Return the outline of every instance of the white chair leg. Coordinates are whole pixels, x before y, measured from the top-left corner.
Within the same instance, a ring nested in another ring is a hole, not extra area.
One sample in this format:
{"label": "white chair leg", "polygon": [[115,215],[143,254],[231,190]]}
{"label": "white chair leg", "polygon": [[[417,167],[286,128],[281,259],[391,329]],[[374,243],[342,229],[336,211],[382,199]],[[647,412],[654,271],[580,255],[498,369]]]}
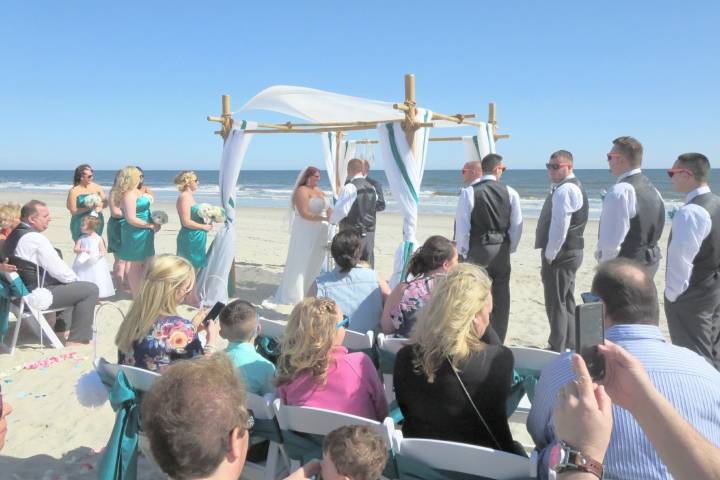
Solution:
{"label": "white chair leg", "polygon": [[264,480],[276,480],[276,477],[278,469],[278,462],[279,458],[278,451],[279,451],[278,446],[275,442],[270,442],[269,447],[268,453],[265,465]]}
{"label": "white chair leg", "polygon": [[12,342],[10,348],[10,355],[13,356],[17,341],[22,320],[24,312],[24,302],[21,301],[20,305],[17,309],[15,314],[16,316],[16,323],[15,328],[13,333]]}
{"label": "white chair leg", "polygon": [[299,461],[295,460],[291,460],[290,465],[290,473],[294,472],[295,471],[301,467],[301,463]]}

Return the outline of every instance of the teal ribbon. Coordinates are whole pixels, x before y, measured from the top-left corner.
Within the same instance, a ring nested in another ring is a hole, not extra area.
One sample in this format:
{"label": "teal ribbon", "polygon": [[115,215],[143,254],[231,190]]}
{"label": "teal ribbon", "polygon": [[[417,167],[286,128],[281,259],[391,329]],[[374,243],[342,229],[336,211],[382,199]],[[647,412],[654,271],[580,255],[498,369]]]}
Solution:
{"label": "teal ribbon", "polygon": [[18,276],[11,280],[4,275],[0,275],[0,342],[2,341],[9,328],[9,315],[11,303],[11,299],[16,298],[23,297],[30,294],[20,277]]}
{"label": "teal ribbon", "polygon": [[102,458],[98,467],[98,480],[135,480],[137,476],[137,458],[139,435],[139,403],[135,391],[130,385],[124,373],[120,370],[109,392],[111,406],[116,413],[116,419],[114,427]]}
{"label": "teal ribbon", "polygon": [[280,444],[283,444],[283,438],[276,420],[274,419],[260,419],[254,418],[254,424],[251,430],[251,441],[256,439],[267,440]]}
{"label": "teal ribbon", "polygon": [[295,460],[306,463],[314,459],[322,459],[322,443],[324,437],[320,435],[300,434],[290,430],[282,430],[283,447],[289,458]]}
{"label": "teal ribbon", "polygon": [[513,382],[510,390],[510,394],[506,403],[506,414],[508,418],[514,413],[526,392],[531,403],[534,399],[535,387],[539,379],[540,371],[529,369],[513,369]]}

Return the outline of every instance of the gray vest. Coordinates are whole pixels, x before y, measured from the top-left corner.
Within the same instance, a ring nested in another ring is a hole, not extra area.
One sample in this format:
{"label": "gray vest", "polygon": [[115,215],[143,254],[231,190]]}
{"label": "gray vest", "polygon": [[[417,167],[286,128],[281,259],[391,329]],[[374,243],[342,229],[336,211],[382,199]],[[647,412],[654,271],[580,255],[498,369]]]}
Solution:
{"label": "gray vest", "polygon": [[536,228],[536,233],[535,248],[545,249],[549,240],[549,233],[552,216],[552,197],[556,189],[567,183],[572,183],[580,188],[582,195],[583,203],[581,208],[572,214],[569,228],[564,242],[560,251],[575,250],[582,250],[584,247],[584,241],[583,234],[588,219],[589,205],[586,193],[580,181],[575,178],[570,178],[559,183],[545,199]]}
{"label": "gray vest", "polygon": [[355,178],[350,182],[357,188],[357,197],[348,214],[340,223],[341,230],[351,228],[356,230],[362,235],[375,231],[377,194],[372,184],[363,178]]}
{"label": "gray vest", "polygon": [[657,244],[662,234],[665,220],[665,209],[662,199],[654,186],[646,176],[640,173],[625,178],[620,182],[629,183],[634,187],[636,196],[636,215],[630,221],[630,227],[620,249],[619,256],[636,260],[642,263],[652,263],[659,258],[659,251]]}
{"label": "gray vest", "polygon": [[470,216],[470,245],[488,245],[501,244],[509,240],[508,233],[510,225],[511,206],[507,187],[496,180],[484,180],[473,185],[474,199],[474,206]]}
{"label": "gray vest", "polygon": [[[27,289],[31,291],[38,287],[38,270],[42,279],[44,274],[44,286],[48,287],[62,284],[64,282],[59,281],[46,272],[44,268],[40,267],[34,263],[15,256],[15,250],[21,238],[25,235],[34,231],[31,227],[21,222],[10,234],[5,241],[2,247],[1,258],[9,258],[9,262],[17,267],[17,272]],[[61,252],[56,249],[56,250],[62,259]]]}
{"label": "gray vest", "polygon": [[[699,250],[693,261],[693,269],[689,284],[693,285],[701,282],[709,276],[720,271],[720,197],[710,193],[707,193],[696,196],[690,203],[703,207],[709,214],[711,219],[711,228],[710,232],[701,245]],[[672,230],[670,237],[672,240]]]}

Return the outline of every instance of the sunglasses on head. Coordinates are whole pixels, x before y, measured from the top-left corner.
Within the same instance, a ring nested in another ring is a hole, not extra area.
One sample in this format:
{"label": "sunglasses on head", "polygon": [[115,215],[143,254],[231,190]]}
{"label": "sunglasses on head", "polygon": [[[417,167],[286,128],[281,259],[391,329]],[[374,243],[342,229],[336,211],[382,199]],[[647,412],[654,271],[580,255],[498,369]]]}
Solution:
{"label": "sunglasses on head", "polygon": [[682,168],[672,168],[667,170],[667,173],[670,178],[674,178],[673,177],[676,173],[680,173],[684,172],[688,174],[689,176],[693,176],[693,174],[690,170]]}
{"label": "sunglasses on head", "polygon": [[554,170],[558,170],[563,167],[570,166],[570,164],[568,163],[559,163],[555,164],[549,163],[545,163],[546,169]]}
{"label": "sunglasses on head", "polygon": [[335,328],[336,330],[342,328],[347,328],[350,322],[350,320],[348,316],[344,314],[342,320],[336,324]]}

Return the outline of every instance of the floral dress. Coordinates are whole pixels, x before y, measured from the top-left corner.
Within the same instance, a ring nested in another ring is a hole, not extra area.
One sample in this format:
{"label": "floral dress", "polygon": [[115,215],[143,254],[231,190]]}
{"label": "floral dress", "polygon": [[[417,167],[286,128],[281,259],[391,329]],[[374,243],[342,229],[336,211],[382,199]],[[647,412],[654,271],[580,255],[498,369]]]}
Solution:
{"label": "floral dress", "polygon": [[430,295],[434,282],[439,274],[431,276],[427,276],[423,275],[406,282],[406,288],[400,301],[390,312],[390,317],[396,332],[396,336],[409,337],[410,332],[416,321],[417,311],[424,306]]}
{"label": "floral dress", "polygon": [[195,327],[190,320],[177,316],[162,316],[157,319],[153,327],[144,338],[133,343],[133,352],[127,354],[118,351],[118,363],[137,367],[152,371],[160,372],[171,363],[177,360],[194,358],[203,354],[203,350]]}

